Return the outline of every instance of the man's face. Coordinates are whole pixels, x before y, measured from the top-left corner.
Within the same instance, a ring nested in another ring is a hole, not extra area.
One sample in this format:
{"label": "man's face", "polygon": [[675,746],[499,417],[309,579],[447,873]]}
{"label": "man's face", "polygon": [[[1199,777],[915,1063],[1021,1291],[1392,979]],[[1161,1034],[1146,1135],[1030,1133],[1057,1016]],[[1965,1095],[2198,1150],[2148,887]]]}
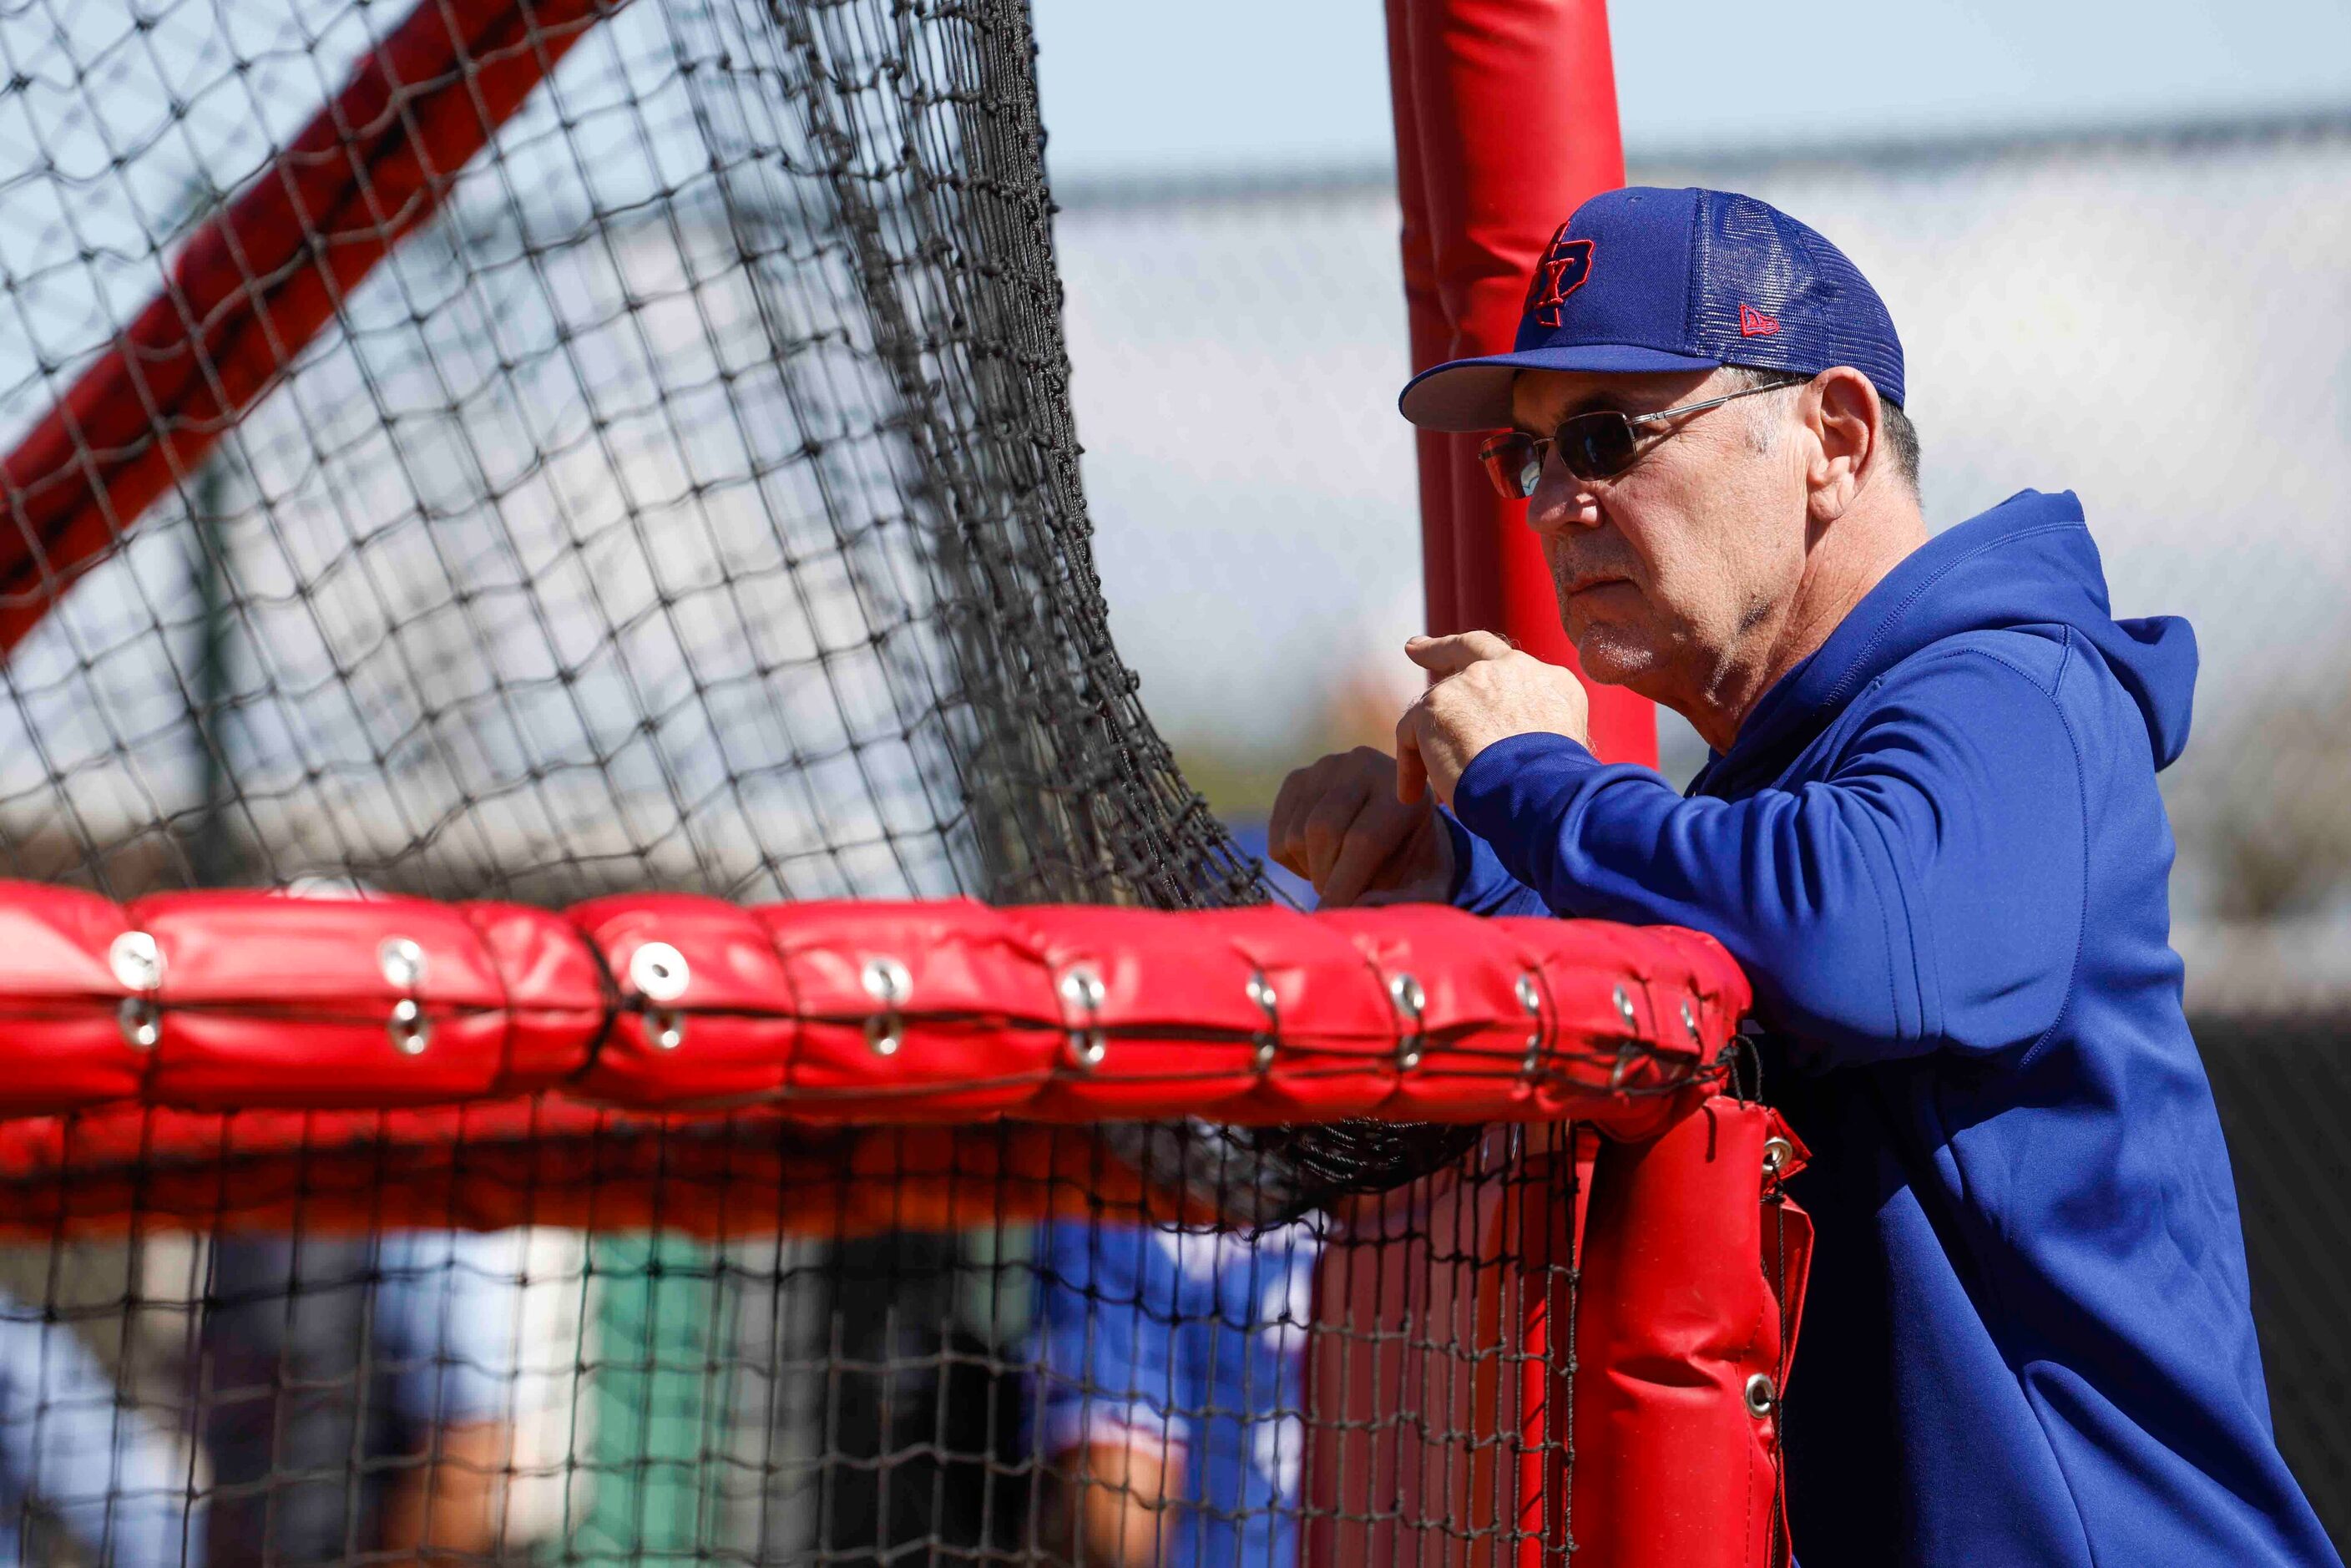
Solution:
{"label": "man's face", "polygon": [[[1805,566],[1806,495],[1802,429],[1794,416],[1802,391],[1769,392],[1674,420],[1637,426],[1641,453],[1632,466],[1610,479],[1578,481],[1554,455],[1529,504],[1528,519],[1539,535],[1558,595],[1563,624],[1592,679],[1626,686],[1686,713],[1703,704],[1726,667],[1795,595]],[[1514,420],[1528,433],[1548,437],[1568,416],[1603,410],[1641,414],[1719,395],[1745,383],[1719,371],[1632,375],[1529,371],[1519,375],[1513,395]]]}

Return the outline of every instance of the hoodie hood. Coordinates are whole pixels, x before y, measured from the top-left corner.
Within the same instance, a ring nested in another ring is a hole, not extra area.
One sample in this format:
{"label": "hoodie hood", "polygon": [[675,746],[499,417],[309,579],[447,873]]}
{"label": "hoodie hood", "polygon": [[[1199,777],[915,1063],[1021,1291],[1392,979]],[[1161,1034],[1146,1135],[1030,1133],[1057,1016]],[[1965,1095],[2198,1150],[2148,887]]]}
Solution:
{"label": "hoodie hood", "polygon": [[2176,761],[2188,739],[2198,658],[2192,628],[2178,616],[2115,620],[2099,555],[2074,494],[2024,491],[1932,538],[1903,561],[1855,608],[1821,648],[1781,679],[1752,712],[1729,752],[1713,760],[1692,791],[1722,794],[1774,777],[1876,677],[1938,642],[1982,630],[2025,630],[2048,634],[2068,628],[2095,647],[2142,714],[2158,768]]}

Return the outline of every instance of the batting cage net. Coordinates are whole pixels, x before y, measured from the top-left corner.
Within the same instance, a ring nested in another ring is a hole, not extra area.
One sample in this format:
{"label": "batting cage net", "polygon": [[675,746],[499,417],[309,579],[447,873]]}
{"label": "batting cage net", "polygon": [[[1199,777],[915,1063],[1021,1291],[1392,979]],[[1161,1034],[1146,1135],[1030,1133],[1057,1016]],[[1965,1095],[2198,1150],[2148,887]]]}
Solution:
{"label": "batting cage net", "polygon": [[1278,907],[1174,768],[1110,642],[1086,539],[1025,8],[998,1],[147,0],[9,11],[0,109],[0,1554],[55,1563],[622,1562],[1521,1563],[1610,1542],[1687,1542],[1654,1521],[1698,1520],[1725,1563],[1762,1562],[1775,1531],[1776,1408],[1803,1247],[1776,1186],[1802,1152],[1723,1085],[1746,982],[1703,937],[1416,910],[1310,918]]}

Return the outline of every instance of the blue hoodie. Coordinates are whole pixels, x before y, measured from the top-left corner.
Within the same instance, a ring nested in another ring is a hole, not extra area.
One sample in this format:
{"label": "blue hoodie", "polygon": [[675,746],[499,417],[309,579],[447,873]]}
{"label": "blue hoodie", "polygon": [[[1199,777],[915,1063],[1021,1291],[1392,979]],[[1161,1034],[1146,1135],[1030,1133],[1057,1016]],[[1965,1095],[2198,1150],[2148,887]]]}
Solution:
{"label": "blue hoodie", "polygon": [[2099,559],[2074,497],[2026,492],[1925,544],[1880,583],[1813,654],[1776,684],[1684,799],[1647,768],[1605,765],[1563,737],[1520,735],[1481,751],[1460,779],[1454,803],[1461,907],[1690,925],[1719,937],[1752,975],[1769,1049],[1766,1090],[1816,1156],[1793,1190],[1818,1223],[1817,1254],[1786,1415],[1792,1533],[1804,1568],[2339,1564],[2275,1446],[2254,1331],[2232,1178],[2211,1094],[2181,1009],[2182,964],[2168,946],[2168,876],[2175,850],[2155,779],[2186,744],[2197,659],[2191,629],[2180,619],[2113,620]]}

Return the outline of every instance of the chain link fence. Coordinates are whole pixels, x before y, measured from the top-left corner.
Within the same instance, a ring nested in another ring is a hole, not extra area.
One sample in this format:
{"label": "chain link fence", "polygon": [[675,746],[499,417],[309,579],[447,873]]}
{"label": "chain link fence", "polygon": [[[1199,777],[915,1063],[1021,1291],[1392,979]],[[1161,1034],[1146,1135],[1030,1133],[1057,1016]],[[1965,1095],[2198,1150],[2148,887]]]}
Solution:
{"label": "chain link fence", "polygon": [[[2334,1111],[2351,1092],[2351,115],[2047,139],[1896,144],[1835,156],[1684,155],[1634,165],[1635,183],[1727,186],[1772,201],[1834,238],[1880,287],[1904,336],[1930,522],[1952,525],[2022,487],[2077,490],[2103,550],[2118,614],[2179,613],[2195,623],[2203,653],[2195,739],[2164,782],[2180,849],[2172,893],[2189,996],[2236,1158],[2281,1443],[2340,1542],[2351,1542],[2351,1362],[2333,1324],[2351,1285],[2351,1194]],[[1089,495],[1117,642],[1144,676],[1143,699],[1217,805],[1238,817],[1263,810],[1283,770],[1332,744],[1382,740],[1416,681],[1399,649],[1420,621],[1412,445],[1393,402],[1406,369],[1392,176],[1376,170],[1233,183],[1065,184],[1058,228]],[[1687,777],[1704,748],[1672,715],[1660,720],[1667,771]]]}

